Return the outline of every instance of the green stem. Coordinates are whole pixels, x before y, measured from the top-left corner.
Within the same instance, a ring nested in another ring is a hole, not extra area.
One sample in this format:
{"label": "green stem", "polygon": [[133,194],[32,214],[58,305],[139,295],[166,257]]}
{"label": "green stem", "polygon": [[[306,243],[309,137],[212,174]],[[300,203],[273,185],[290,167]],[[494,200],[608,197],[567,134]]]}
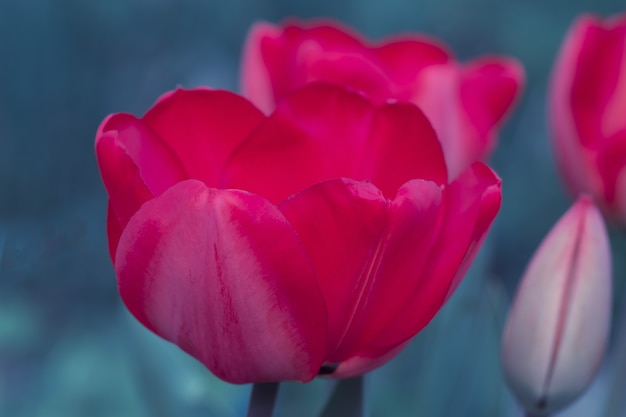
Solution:
{"label": "green stem", "polygon": [[351,417],[364,417],[363,396],[363,377],[358,377],[340,380],[337,385],[333,394],[320,417],[330,417],[334,416]]}
{"label": "green stem", "polygon": [[275,382],[270,383],[254,383],[248,409],[247,417],[271,417],[272,415],[279,387],[279,383]]}

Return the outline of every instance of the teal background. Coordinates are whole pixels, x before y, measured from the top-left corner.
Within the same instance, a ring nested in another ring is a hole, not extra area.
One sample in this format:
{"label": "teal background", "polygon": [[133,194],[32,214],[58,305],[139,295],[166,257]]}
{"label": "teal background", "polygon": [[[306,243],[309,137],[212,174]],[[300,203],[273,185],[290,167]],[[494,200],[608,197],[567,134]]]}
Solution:
{"label": "teal background", "polygon": [[[397,32],[417,31],[441,38],[462,60],[484,54],[506,54],[519,58],[527,71],[527,85],[522,99],[503,130],[491,164],[503,179],[504,204],[483,251],[457,294],[425,331],[395,360],[366,377],[367,412],[371,416],[519,416],[519,411],[504,386],[499,367],[499,338],[509,301],[527,262],[542,237],[571,203],[555,170],[547,133],[545,103],[547,78],[561,40],[576,15],[588,11],[606,15],[625,9],[624,0],[515,0],[385,0],[248,1],[240,0],[0,0],[0,417],[244,416],[250,387],[223,384],[192,359],[139,326],[122,307],[107,251],[105,229],[106,195],[100,180],[93,151],[94,134],[100,121],[109,113],[125,111],[141,115],[161,93],[179,86],[192,87],[202,85],[237,90],[241,46],[250,24],[260,19],[278,22],[288,16],[336,18],[374,40]],[[611,381],[622,375],[626,343],[617,322],[606,367],[590,394],[563,416],[625,416],[622,391]],[[280,416],[315,416],[333,387],[333,381],[317,380],[310,384],[284,384],[276,413]],[[613,231],[617,311],[622,307],[625,238]]]}

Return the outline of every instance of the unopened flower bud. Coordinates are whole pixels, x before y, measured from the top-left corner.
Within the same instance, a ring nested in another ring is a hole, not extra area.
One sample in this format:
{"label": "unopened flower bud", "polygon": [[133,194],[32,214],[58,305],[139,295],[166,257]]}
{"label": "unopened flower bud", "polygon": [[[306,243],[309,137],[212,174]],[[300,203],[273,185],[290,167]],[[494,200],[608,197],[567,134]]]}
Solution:
{"label": "unopened flower bud", "polygon": [[529,415],[549,415],[569,405],[589,386],[601,364],[609,334],[612,292],[610,247],[602,217],[589,197],[581,197],[576,203],[557,223],[546,237],[534,255],[522,279],[508,317],[503,336],[502,351],[503,368],[508,385]]}

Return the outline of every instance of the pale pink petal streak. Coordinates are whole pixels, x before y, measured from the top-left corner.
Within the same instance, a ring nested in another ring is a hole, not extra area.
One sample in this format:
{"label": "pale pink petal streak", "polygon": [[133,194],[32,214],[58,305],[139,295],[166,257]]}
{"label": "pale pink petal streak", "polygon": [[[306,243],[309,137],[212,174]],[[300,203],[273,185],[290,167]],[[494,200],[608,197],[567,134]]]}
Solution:
{"label": "pale pink petal streak", "polygon": [[272,79],[268,69],[268,58],[278,59],[278,57],[268,57],[263,53],[267,48],[267,42],[277,42],[281,34],[281,29],[275,25],[265,22],[258,22],[253,25],[248,34],[244,45],[241,66],[241,80],[240,82],[242,95],[249,98],[256,106],[266,114],[271,113],[275,106],[275,98],[272,86]]}
{"label": "pale pink petal streak", "polygon": [[326,344],[326,310],[324,300],[315,280],[313,267],[293,229],[278,210],[262,198],[242,191],[210,189],[194,179],[178,184],[143,206],[124,229],[117,251],[116,270],[121,295],[129,310],[142,322],[198,359],[220,378],[233,383],[291,380],[308,381],[315,376],[322,362]]}

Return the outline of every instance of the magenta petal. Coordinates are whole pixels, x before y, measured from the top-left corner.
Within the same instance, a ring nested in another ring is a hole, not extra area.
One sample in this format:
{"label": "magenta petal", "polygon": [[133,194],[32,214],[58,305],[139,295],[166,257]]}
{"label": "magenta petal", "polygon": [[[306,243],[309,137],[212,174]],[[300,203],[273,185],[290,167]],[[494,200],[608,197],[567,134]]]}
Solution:
{"label": "magenta petal", "polygon": [[388,203],[377,188],[373,184],[341,179],[318,184],[298,194],[281,204],[280,209],[293,226],[316,267],[318,281],[326,300],[329,318],[328,348],[330,352],[326,359],[332,362],[342,360],[333,354],[345,341],[346,334],[356,313],[360,309],[363,298],[369,293],[372,282],[372,268],[377,268],[378,252],[384,240],[388,219]]}
{"label": "magenta petal", "polygon": [[347,27],[338,22],[330,19],[311,21],[305,24],[294,20],[286,24],[284,29],[283,36],[285,42],[289,42],[291,48],[293,48],[304,42],[315,42],[321,45],[323,49],[335,52],[355,52],[363,48],[363,44],[359,38],[359,35],[353,32]]}
{"label": "magenta petal", "polygon": [[439,64],[445,64],[451,61],[452,57],[445,47],[432,39],[413,37],[415,38],[391,39],[377,47],[372,48],[372,52],[378,59],[383,69],[389,74],[389,78],[399,85],[409,85],[415,82],[420,71],[427,66]]}
{"label": "magenta petal", "polygon": [[[586,146],[593,147],[597,138],[609,136],[626,127],[624,119],[624,99],[618,96],[626,93],[626,75],[624,75],[626,48],[626,19],[608,24],[589,16],[579,20],[570,33],[568,44],[579,43],[570,47],[569,56],[563,56],[562,60],[575,58],[568,70],[560,69],[564,72],[573,70],[569,94],[565,103],[561,103],[562,106],[570,106],[580,142]],[[570,50],[576,46],[581,49],[574,51]]]}
{"label": "magenta petal", "polygon": [[366,350],[358,353],[349,359],[341,363],[338,367],[329,377],[338,379],[355,377],[375,369],[383,365],[392,359],[404,349],[409,342],[408,340],[392,348],[382,349],[376,349]]}
{"label": "magenta petal", "polygon": [[246,99],[226,91],[203,89],[184,90],[180,89],[163,95],[155,105],[141,119],[168,144],[184,166],[189,178],[199,179],[209,186],[216,186],[224,164],[234,150],[266,117]]}
{"label": "magenta petal", "polygon": [[329,352],[326,358],[327,362],[340,362],[367,348],[369,342],[393,322],[401,320],[398,315],[411,299],[416,288],[419,284],[422,270],[427,261],[430,248],[436,236],[441,191],[435,183],[415,179],[402,187],[397,198],[392,202],[385,200],[379,190],[369,183],[346,180],[329,181],[312,187],[294,196],[281,205],[281,209],[297,231],[316,267],[319,282],[327,302],[329,314]]}
{"label": "magenta petal", "polygon": [[172,185],[187,178],[184,168],[168,146],[139,119],[129,114],[118,113],[110,116],[104,120],[98,131],[96,141],[96,149],[98,153],[101,149],[100,141],[107,141],[108,146],[114,146],[117,152],[122,152],[128,155],[137,167],[142,180],[153,195],[159,195]]}
{"label": "magenta petal", "polygon": [[[117,246],[117,240],[121,231],[126,225],[129,220],[141,206],[145,202],[153,198],[153,194],[145,183],[136,164],[117,139],[117,132],[109,132],[98,136],[96,144],[96,154],[103,182],[109,196],[109,208],[108,213],[109,221],[108,231],[113,233],[109,233],[109,244],[110,250]],[[111,224],[114,219],[115,223]]]}
{"label": "magenta petal", "polygon": [[[549,99],[549,118],[553,139],[554,153],[562,175],[571,192],[576,195],[582,190],[597,192],[597,181],[593,181],[597,175],[594,171],[593,163],[584,151],[576,124],[572,99],[572,87],[574,83],[579,52],[584,44],[590,27],[596,24],[596,18],[584,15],[570,28],[554,65],[550,80]],[[583,94],[582,90],[577,94]]]}
{"label": "magenta petal", "polygon": [[574,196],[582,192],[591,194],[606,215],[620,222],[626,201],[616,193],[617,189],[626,187],[623,177],[619,174],[623,150],[616,140],[626,128],[624,110],[626,103],[626,15],[618,15],[613,18],[605,20],[593,15],[582,15],[571,27],[564,41],[552,72],[549,102],[550,118],[553,135],[555,154],[565,181]]}
{"label": "magenta petal", "polygon": [[270,59],[282,61],[282,56],[274,57],[264,55],[263,51],[267,49],[267,42],[276,43],[281,34],[281,29],[272,24],[265,22],[259,22],[254,24],[250,30],[244,45],[241,68],[241,79],[240,83],[243,96],[249,98],[259,109],[268,115],[274,109],[275,103],[274,93],[272,87],[272,79],[268,69]]}
{"label": "magenta petal", "polygon": [[373,123],[371,137],[370,160],[365,163],[364,169],[367,173],[371,168],[371,179],[383,192],[389,198],[393,198],[403,184],[412,179],[422,179],[442,185],[447,183],[447,171],[440,143],[430,123],[422,111],[412,104],[404,103],[402,104],[388,104],[378,108],[377,117]]}
{"label": "magenta petal", "polygon": [[144,202],[160,194],[172,185],[185,178],[185,173],[179,162],[165,144],[138,119],[129,114],[114,114],[105,119],[98,130],[96,137],[96,154],[103,181],[109,197],[107,228],[110,254],[113,262],[118,240],[122,230],[130,218]]}
{"label": "magenta petal", "polygon": [[[474,192],[475,203],[478,207],[478,214],[474,223],[468,247],[454,277],[446,298],[449,298],[459,285],[481,247],[500,208],[502,199],[501,188],[501,180],[493,170],[483,163],[476,163],[453,184],[457,189],[449,192],[456,192],[456,199],[471,199],[471,193]],[[454,215],[457,219],[460,213],[463,217],[461,212]],[[450,197],[451,205],[454,198]],[[451,227],[447,230],[454,231]]]}
{"label": "magenta petal", "polygon": [[525,77],[522,65],[516,60],[494,57],[478,59],[463,69],[460,82],[460,97],[464,109],[482,141],[482,154],[476,156],[473,161],[483,159],[494,145],[494,130],[512,108],[523,87]]}
{"label": "magenta petal", "polygon": [[378,346],[391,346],[401,343],[417,334],[433,317],[457,287],[479,249],[500,207],[501,199],[501,181],[492,170],[482,163],[475,163],[444,190],[442,208],[441,229],[428,257],[428,261],[423,270],[423,277],[415,291],[412,300],[400,315],[404,320],[396,322],[379,335],[372,345]]}
{"label": "magenta petal", "polygon": [[308,381],[316,375],[324,357],[326,342],[326,308],[314,275],[313,268],[293,229],[278,210],[261,197],[237,190],[220,190],[208,188],[199,181],[189,180],[178,184],[143,206],[130,221],[122,233],[117,252],[116,268],[121,296],[128,308],[138,320],[164,338],[174,343],[206,365],[215,375],[229,382],[240,383],[287,380]]}
{"label": "magenta petal", "polygon": [[376,107],[359,95],[330,84],[312,84],[295,92],[284,100],[273,114],[234,153],[226,168],[222,183],[224,187],[245,189],[268,198],[272,202],[279,203],[291,195],[316,183],[339,177],[370,181],[380,189],[387,198],[392,198],[403,183],[414,178],[422,178],[441,184],[447,183],[447,173],[441,147],[429,122],[418,108],[409,104],[392,104]]}
{"label": "magenta petal", "polygon": [[501,180],[488,166],[482,163],[475,163],[456,180],[448,186],[444,194],[444,201],[445,217],[444,224],[433,253],[437,254],[432,260],[426,273],[449,281],[449,288],[445,296],[446,300],[457,287],[479,249],[501,205]]}
{"label": "magenta petal", "polygon": [[308,28],[293,26],[286,27],[281,38],[276,42],[275,51],[271,59],[271,41],[265,42],[264,55],[277,93],[275,97],[280,98],[310,82],[326,82],[339,85],[352,90],[366,94],[375,103],[384,103],[391,95],[391,82],[356,35],[352,35],[347,28],[342,28],[335,23],[320,23]]}
{"label": "magenta petal", "polygon": [[309,61],[306,82],[321,81],[340,85],[346,89],[364,94],[374,103],[378,105],[386,103],[393,94],[393,84],[379,66],[373,63],[371,58],[360,53],[353,54],[343,53],[334,54],[327,51],[315,50],[316,46],[310,46],[305,50],[301,51],[300,56],[303,61]]}
{"label": "magenta petal", "polygon": [[626,129],[606,139],[599,151],[597,157],[597,168],[599,173],[603,180],[604,194],[594,196],[605,213],[609,214],[613,220],[623,219],[626,207]]}
{"label": "magenta petal", "polygon": [[437,279],[425,271],[434,256],[438,256],[434,247],[444,220],[442,214],[442,191],[435,183],[421,180],[412,180],[402,186],[392,204],[384,250],[379,263],[377,279],[373,283],[370,294],[362,309],[361,327],[353,326],[362,347],[370,347],[373,341],[378,345],[388,346],[396,343],[395,339],[389,342],[379,337],[391,326],[416,320],[417,316],[405,316],[404,312],[407,307],[413,304],[415,299],[421,297],[421,289]]}

